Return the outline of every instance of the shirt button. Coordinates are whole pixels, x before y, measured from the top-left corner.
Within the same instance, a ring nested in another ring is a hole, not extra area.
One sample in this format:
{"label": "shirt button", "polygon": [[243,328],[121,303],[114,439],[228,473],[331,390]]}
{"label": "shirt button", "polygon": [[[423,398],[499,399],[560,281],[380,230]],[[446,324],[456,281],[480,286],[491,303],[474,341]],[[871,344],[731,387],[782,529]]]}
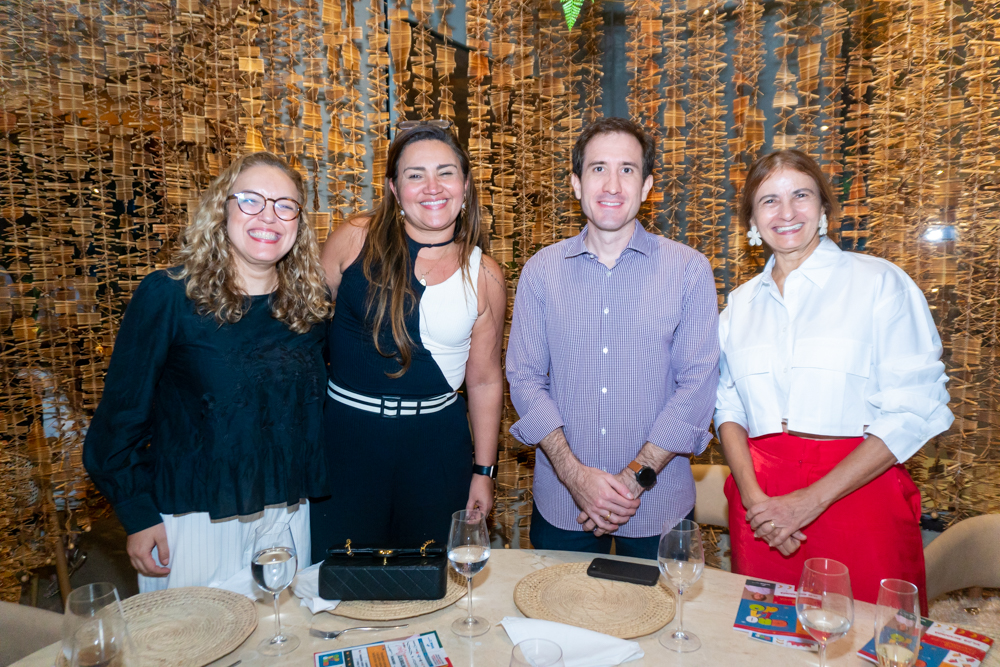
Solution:
{"label": "shirt button", "polygon": [[610,270],[606,272],[606,276],[609,277],[611,276],[611,272]]}
{"label": "shirt button", "polygon": [[602,388],[601,392],[607,394],[607,390],[606,388]]}
{"label": "shirt button", "polygon": [[591,254],[589,254],[589,258],[594,259],[595,257],[595,255]]}
{"label": "shirt button", "polygon": [[786,367],[782,369],[783,374],[788,372],[788,368]]}
{"label": "shirt button", "polygon": [[608,353],[608,348],[606,347],[604,348],[603,349],[603,353],[606,354]]}
{"label": "shirt button", "polygon": [[601,435],[605,435],[606,434],[606,430],[605,428],[601,428]]}
{"label": "shirt button", "polygon": [[603,312],[605,313],[603,314],[608,314],[609,312],[609,308],[605,308]]}

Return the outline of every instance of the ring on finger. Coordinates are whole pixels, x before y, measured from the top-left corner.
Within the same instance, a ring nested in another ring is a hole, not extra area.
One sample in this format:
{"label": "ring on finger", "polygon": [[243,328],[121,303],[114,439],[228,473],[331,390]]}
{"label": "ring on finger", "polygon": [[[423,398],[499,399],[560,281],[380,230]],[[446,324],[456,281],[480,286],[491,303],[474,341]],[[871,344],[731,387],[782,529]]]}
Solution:
{"label": "ring on finger", "polygon": [[772,530],[777,528],[777,527],[773,520],[771,520],[768,522],[772,529]]}
{"label": "ring on finger", "polygon": [[611,514],[613,514],[609,511],[607,514],[607,516],[605,518],[606,521],[610,523],[611,521]]}

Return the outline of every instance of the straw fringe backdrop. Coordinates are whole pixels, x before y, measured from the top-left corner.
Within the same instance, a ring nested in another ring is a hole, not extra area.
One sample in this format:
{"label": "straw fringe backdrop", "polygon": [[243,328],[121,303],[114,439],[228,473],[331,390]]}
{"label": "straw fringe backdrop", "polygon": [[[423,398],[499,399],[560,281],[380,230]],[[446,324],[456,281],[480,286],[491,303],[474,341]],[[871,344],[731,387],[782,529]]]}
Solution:
{"label": "straw fringe backdrop", "polygon": [[[82,434],[97,402],[123,309],[141,278],[168,264],[201,190],[236,154],[266,148],[287,156],[310,184],[310,205],[320,236],[379,196],[391,121],[400,118],[454,118],[467,139],[489,227],[492,255],[506,266],[512,300],[520,268],[537,248],[579,232],[579,211],[567,188],[571,142],[584,124],[602,115],[602,88],[605,15],[613,5],[587,2],[572,33],[565,26],[559,3],[542,0],[465,0],[464,43],[453,39],[455,4],[450,0],[393,0],[7,0],[0,10],[0,262],[0,598],[16,599],[21,575],[52,560],[57,544],[88,528],[97,498],[79,463]],[[798,146],[820,160],[841,196],[845,215],[836,227],[846,248],[874,253],[898,263],[924,288],[943,337],[957,424],[910,463],[929,510],[948,510],[952,519],[1000,509],[1000,363],[997,358],[1000,279],[1000,4],[994,0],[827,0],[823,2],[627,0],[625,23],[629,113],[656,137],[659,157],[654,191],[641,215],[642,222],[707,254],[717,274],[719,297],[757,272],[764,261],[735,223],[734,206],[750,162],[765,149]],[[496,523],[506,539],[526,544],[533,454],[506,435],[516,416],[508,403],[504,416]],[[714,448],[703,459],[721,459]]]}

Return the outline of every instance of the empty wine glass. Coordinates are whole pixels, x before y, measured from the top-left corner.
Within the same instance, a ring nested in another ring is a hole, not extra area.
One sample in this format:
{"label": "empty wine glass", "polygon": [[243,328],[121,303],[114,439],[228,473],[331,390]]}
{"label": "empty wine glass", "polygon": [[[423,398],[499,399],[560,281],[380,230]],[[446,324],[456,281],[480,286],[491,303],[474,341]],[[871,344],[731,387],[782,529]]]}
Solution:
{"label": "empty wine glass", "polygon": [[128,630],[120,600],[115,586],[109,583],[102,582],[87,585],[73,590],[67,598],[63,626],[63,643],[62,648],[65,664],[75,667],[131,667],[136,664],[135,653]]}
{"label": "empty wine glass", "polygon": [[561,647],[554,642],[543,639],[528,639],[522,641],[515,646],[512,652],[510,667],[564,667]]}
{"label": "empty wine glass", "polygon": [[854,613],[853,596],[847,567],[835,560],[823,558],[813,558],[805,561],[796,596],[796,608],[798,619],[806,630],[819,644],[819,667],[825,667],[825,653],[826,645],[846,635],[853,623]]}
{"label": "empty wine glass", "polygon": [[918,659],[922,626],[920,619],[921,613],[917,586],[904,580],[890,578],[881,580],[877,601],[875,623],[875,643],[876,653],[881,667],[914,667]]}
{"label": "empty wine glass", "polygon": [[697,523],[687,519],[683,519],[672,528],[665,528],[660,540],[658,550],[658,560],[660,572],[677,588],[677,627],[673,633],[662,632],[659,643],[668,649],[679,652],[689,652],[698,650],[702,644],[697,636],[683,629],[683,592],[700,578],[704,567],[704,555],[700,529]]}
{"label": "empty wine glass", "polygon": [[254,580],[261,589],[272,594],[275,614],[275,636],[262,641],[258,647],[260,653],[267,656],[278,656],[285,655],[295,650],[301,642],[294,634],[282,631],[278,601],[280,592],[289,586],[293,579],[297,569],[297,555],[289,524],[283,522],[258,527],[254,533],[254,542],[251,561],[251,573]]}
{"label": "empty wine glass", "polygon": [[451,566],[460,574],[466,577],[468,586],[468,617],[457,619],[451,626],[452,631],[459,636],[470,637],[482,635],[490,629],[491,625],[485,618],[473,616],[472,607],[472,577],[484,568],[490,554],[490,544],[483,511],[477,509],[456,511],[452,517],[451,528],[448,543],[448,556]]}

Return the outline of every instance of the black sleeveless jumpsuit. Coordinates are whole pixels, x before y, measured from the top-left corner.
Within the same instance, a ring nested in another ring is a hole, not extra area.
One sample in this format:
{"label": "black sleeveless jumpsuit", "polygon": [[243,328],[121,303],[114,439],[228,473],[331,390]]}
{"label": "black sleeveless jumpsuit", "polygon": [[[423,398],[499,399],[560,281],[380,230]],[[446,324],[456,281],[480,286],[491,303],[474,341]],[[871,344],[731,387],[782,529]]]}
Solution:
{"label": "black sleeveless jumpsuit", "polygon": [[[326,549],[352,540],[352,545],[395,548],[419,546],[429,538],[446,547],[452,512],[466,508],[472,475],[473,449],[464,396],[437,413],[391,417],[361,410],[333,400],[327,393],[324,406],[325,418],[327,467],[332,497],[311,501],[312,560],[317,563],[326,557]],[[384,357],[377,352],[365,314],[369,284],[364,275],[360,257],[343,274],[328,338],[330,380],[341,388],[371,397],[388,396],[410,399],[429,398],[453,391],[434,359],[420,342],[419,310],[416,304],[408,313],[404,324],[415,343],[410,367],[399,379],[386,376],[400,369],[397,359]],[[421,246],[408,238],[411,265],[411,284],[419,299],[425,290],[413,274],[412,267]],[[395,350],[388,324],[381,331],[380,346],[383,351]]]}

